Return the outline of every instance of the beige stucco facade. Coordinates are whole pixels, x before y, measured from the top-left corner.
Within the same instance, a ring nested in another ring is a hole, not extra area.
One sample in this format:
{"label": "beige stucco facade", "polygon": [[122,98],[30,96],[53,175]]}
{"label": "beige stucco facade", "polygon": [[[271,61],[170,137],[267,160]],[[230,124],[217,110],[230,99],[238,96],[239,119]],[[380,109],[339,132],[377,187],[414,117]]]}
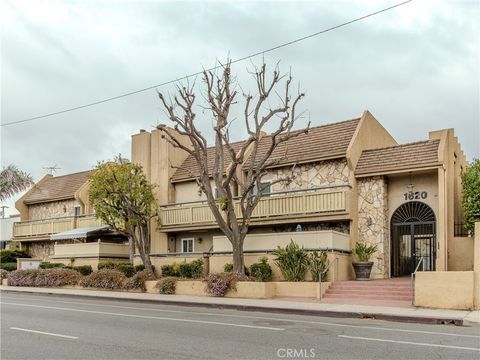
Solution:
{"label": "beige stucco facade", "polygon": [[[345,250],[347,254],[357,241],[377,245],[377,251],[373,257],[374,267],[372,273],[372,278],[387,278],[392,276],[392,249],[393,245],[391,221],[394,212],[413,199],[408,198],[409,192],[422,193],[422,198],[415,199],[429,207],[435,215],[434,242],[435,269],[440,271],[453,270],[469,270],[474,262],[470,250],[472,241],[454,236],[454,223],[462,220],[460,203],[461,189],[460,173],[468,166],[453,129],[434,131],[429,134],[429,140],[439,139],[437,162],[427,166],[415,166],[411,169],[402,168],[358,176],[354,171],[363,153],[368,150],[399,146],[395,140],[368,110],[362,116],[345,154],[325,159],[306,159],[295,164],[270,169],[263,178],[264,182],[273,181],[286,175],[292,176],[293,180],[289,183],[275,183],[270,198],[305,190],[324,188],[344,186],[346,194],[345,211],[314,217],[301,215],[293,215],[272,220],[268,215],[253,222],[244,249],[255,251],[273,249],[284,244],[284,236],[279,236],[274,227],[281,226],[294,230],[300,224],[303,237],[310,239],[304,243],[314,244],[318,230],[341,230],[347,237],[335,240],[334,245],[349,243]],[[170,210],[178,204],[178,217],[169,217],[167,226],[160,221],[159,227],[152,237],[152,254],[165,255],[182,252],[182,240],[193,238],[195,253],[229,252],[231,247],[225,237],[220,233],[214,222],[208,222],[205,215],[195,215],[205,210],[205,198],[194,180],[170,181],[177,167],[181,166],[187,155],[184,151],[175,148],[162,138],[158,130],[150,132],[143,131],[132,136],[132,160],[142,165],[150,180],[157,185],[157,197],[162,205],[169,205]],[[188,146],[188,138],[177,136],[184,145]],[[213,269],[222,267],[212,258]],[[317,248],[326,248],[320,241]],[[186,223],[183,218],[191,212]],[[308,201],[297,198],[293,201]]]}

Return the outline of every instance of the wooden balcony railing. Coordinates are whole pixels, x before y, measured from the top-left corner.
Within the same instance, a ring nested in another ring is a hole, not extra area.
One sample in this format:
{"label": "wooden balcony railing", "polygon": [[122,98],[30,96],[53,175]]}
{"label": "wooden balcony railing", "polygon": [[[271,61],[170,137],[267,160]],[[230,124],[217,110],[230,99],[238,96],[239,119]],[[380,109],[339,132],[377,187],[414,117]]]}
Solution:
{"label": "wooden balcony railing", "polygon": [[84,216],[53,218],[38,220],[27,221],[14,223],[13,228],[13,239],[18,238],[22,238],[38,236],[44,236],[56,233],[72,230],[78,228],[101,226],[101,222],[92,215],[82,215]]}
{"label": "wooden balcony railing", "polygon": [[[273,220],[276,218],[296,218],[304,216],[311,216],[325,214],[344,213],[348,213],[348,199],[351,191],[349,186],[335,186],[337,187],[319,188],[286,192],[273,193],[262,198],[254,210],[252,217],[252,222],[260,222],[266,220]],[[215,224],[214,216],[209,207],[205,202],[193,202],[191,203],[184,203],[161,206],[160,211],[160,223],[162,228],[169,228],[176,227]],[[241,216],[240,205],[238,201],[234,205],[238,216]]]}

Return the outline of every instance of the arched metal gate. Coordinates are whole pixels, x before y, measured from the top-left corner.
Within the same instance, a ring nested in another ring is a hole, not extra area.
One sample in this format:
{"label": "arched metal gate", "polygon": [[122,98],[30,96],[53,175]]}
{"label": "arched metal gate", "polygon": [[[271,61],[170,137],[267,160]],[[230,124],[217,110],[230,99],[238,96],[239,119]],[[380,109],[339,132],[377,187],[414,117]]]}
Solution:
{"label": "arched metal gate", "polygon": [[422,257],[424,258],[419,270],[428,271],[435,271],[436,247],[436,222],[435,215],[432,209],[424,203],[416,201],[411,201],[400,206],[394,213],[391,220],[391,276],[399,276],[408,275],[414,272],[415,268]]}

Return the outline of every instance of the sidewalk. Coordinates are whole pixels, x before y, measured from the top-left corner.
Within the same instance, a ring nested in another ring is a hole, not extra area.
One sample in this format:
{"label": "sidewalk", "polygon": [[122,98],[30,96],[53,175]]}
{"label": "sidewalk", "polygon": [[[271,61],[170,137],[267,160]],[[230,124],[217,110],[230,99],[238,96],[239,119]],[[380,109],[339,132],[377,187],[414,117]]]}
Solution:
{"label": "sidewalk", "polygon": [[367,318],[392,321],[411,322],[437,324],[476,325],[480,324],[480,311],[471,311],[430,309],[411,307],[390,307],[344,304],[333,304],[305,301],[278,299],[246,299],[198,296],[168,295],[111,291],[55,288],[15,287],[2,285],[0,289],[3,292],[18,292],[44,294],[59,295],[116,300],[124,300],[173,305],[207,307],[242,310],[311,315],[349,318]]}

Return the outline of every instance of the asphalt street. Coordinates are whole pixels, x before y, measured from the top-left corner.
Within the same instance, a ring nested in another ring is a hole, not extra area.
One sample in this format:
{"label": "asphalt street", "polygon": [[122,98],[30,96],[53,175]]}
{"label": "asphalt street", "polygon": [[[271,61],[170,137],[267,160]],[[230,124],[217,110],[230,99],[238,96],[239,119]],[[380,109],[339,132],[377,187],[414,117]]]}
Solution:
{"label": "asphalt street", "polygon": [[427,325],[368,320],[265,313],[141,303],[132,301],[117,301],[31,294],[1,293],[1,359],[295,359],[480,359],[480,326]]}

